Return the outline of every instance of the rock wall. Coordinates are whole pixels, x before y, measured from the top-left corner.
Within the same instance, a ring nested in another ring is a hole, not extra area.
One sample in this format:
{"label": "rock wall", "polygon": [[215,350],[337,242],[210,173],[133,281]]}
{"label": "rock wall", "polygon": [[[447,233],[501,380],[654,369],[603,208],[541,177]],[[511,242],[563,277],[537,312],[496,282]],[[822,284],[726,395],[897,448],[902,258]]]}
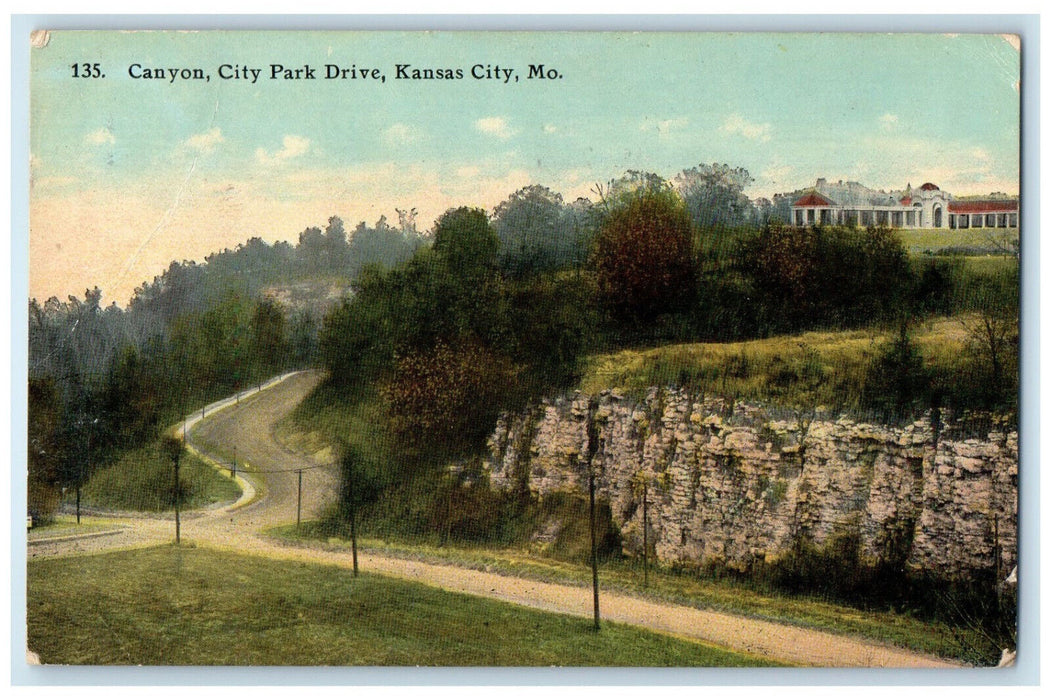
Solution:
{"label": "rock wall", "polygon": [[490,441],[489,474],[495,488],[512,488],[526,480],[531,491],[540,496],[562,491],[587,493],[588,420],[597,427],[598,445],[593,461],[599,498],[608,501],[628,552],[642,551],[642,495],[646,493],[650,538],[658,558],[666,562],[719,563],[742,569],[759,560],[774,561],[801,539],[821,548],[833,538],[848,533],[859,537],[862,556],[870,563],[899,554],[907,565],[939,577],[955,578],[983,568],[1010,571],[1017,559],[1018,432],[988,432],[983,439],[964,438],[953,424],[926,417],[906,427],[890,427],[821,415],[805,419],[787,413],[778,417],[755,405],[692,397],[683,391],[653,388],[641,402],[608,392],[593,398],[581,394],[544,403],[522,415],[502,417]]}

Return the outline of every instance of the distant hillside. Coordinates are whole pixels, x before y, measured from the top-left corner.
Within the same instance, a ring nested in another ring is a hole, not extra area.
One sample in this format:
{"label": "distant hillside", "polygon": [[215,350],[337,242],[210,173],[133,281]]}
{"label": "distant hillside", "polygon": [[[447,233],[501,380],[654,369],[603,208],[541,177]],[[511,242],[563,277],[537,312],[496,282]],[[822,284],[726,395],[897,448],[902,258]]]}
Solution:
{"label": "distant hillside", "polygon": [[353,293],[353,279],[347,278],[310,279],[269,286],[262,289],[261,295],[274,300],[291,315],[302,312],[322,317],[334,306]]}

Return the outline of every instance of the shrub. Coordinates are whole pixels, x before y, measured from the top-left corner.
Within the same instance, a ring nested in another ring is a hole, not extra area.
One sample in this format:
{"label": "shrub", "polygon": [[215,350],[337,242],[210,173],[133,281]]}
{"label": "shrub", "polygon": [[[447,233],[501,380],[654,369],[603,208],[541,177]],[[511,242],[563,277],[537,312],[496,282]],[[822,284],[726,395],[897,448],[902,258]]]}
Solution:
{"label": "shrub", "polygon": [[493,352],[476,342],[465,341],[453,345],[440,341],[433,349],[412,351],[397,360],[392,379],[386,385],[383,393],[388,405],[389,425],[391,431],[408,456],[419,456],[425,453],[433,457],[461,454],[483,445],[486,437],[491,431],[513,388],[516,372],[508,359]]}

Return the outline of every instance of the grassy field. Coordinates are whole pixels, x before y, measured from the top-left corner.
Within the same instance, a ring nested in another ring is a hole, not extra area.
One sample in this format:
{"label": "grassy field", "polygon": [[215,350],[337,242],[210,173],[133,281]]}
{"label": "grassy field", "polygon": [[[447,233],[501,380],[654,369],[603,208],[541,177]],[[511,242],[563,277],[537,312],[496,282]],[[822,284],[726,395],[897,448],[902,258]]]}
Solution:
{"label": "grassy field", "polygon": [[994,229],[980,228],[955,230],[945,229],[909,229],[896,231],[906,248],[913,253],[928,251],[935,252],[945,248],[979,248],[996,253],[1003,241],[1019,239],[1018,229]]}
{"label": "grassy field", "polygon": [[595,634],[588,620],[537,611],[365,573],[356,579],[344,569],[265,559],[199,549],[168,546],[139,551],[33,562],[28,565],[28,645],[47,663],[78,664],[250,665],[635,666],[769,666],[760,659],[608,622]]}
{"label": "grassy field", "polygon": [[[82,505],[106,509],[154,512],[172,509],[171,495],[174,476],[171,461],[162,454],[157,442],[125,453],[116,461],[96,473],[82,491]],[[191,454],[184,453],[180,465],[180,477],[184,491],[184,507],[193,508],[221,502],[237,500],[241,492],[235,483]]]}
{"label": "grassy field", "polygon": [[[650,566],[648,586],[644,584],[641,560],[613,560],[603,564],[600,570],[601,589],[627,593],[655,600],[715,610],[838,633],[858,636],[948,658],[983,664],[990,662],[981,655],[987,643],[979,631],[923,620],[886,610],[862,610],[815,597],[787,595],[753,581],[746,584],[741,581],[708,577]],[[584,564],[558,560],[532,553],[522,548],[500,549],[454,544],[437,546],[367,537],[359,539],[359,547],[381,554],[436,563],[445,563],[541,581],[586,586],[591,584],[591,569]],[[278,528],[270,533],[284,542],[323,539],[329,548],[350,548],[349,540],[327,537],[307,522],[298,536],[293,526]]]}
{"label": "grassy field", "polygon": [[[610,389],[626,392],[640,392],[651,386],[678,386],[709,394],[755,400],[785,405],[824,405],[830,408],[852,405],[863,387],[866,369],[882,344],[891,338],[890,332],[867,329],[854,331],[817,332],[732,343],[697,343],[670,345],[640,350],[631,349],[592,357],[581,383],[581,390],[590,394]],[[915,330],[914,339],[928,364],[934,368],[950,366],[966,345],[967,331],[958,319],[939,319]]]}

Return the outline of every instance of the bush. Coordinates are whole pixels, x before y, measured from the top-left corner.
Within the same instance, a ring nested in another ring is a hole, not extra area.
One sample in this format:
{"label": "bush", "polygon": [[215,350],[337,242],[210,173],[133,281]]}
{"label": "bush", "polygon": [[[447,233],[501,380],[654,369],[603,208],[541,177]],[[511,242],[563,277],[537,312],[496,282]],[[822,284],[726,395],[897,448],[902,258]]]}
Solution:
{"label": "bush", "polygon": [[459,455],[484,445],[484,440],[492,430],[499,414],[506,406],[514,385],[516,371],[507,358],[496,354],[476,342],[465,341],[453,345],[440,341],[433,349],[412,351],[398,360],[391,380],[386,384],[383,393],[387,403],[390,429],[407,456],[416,457],[426,454],[433,458]]}

